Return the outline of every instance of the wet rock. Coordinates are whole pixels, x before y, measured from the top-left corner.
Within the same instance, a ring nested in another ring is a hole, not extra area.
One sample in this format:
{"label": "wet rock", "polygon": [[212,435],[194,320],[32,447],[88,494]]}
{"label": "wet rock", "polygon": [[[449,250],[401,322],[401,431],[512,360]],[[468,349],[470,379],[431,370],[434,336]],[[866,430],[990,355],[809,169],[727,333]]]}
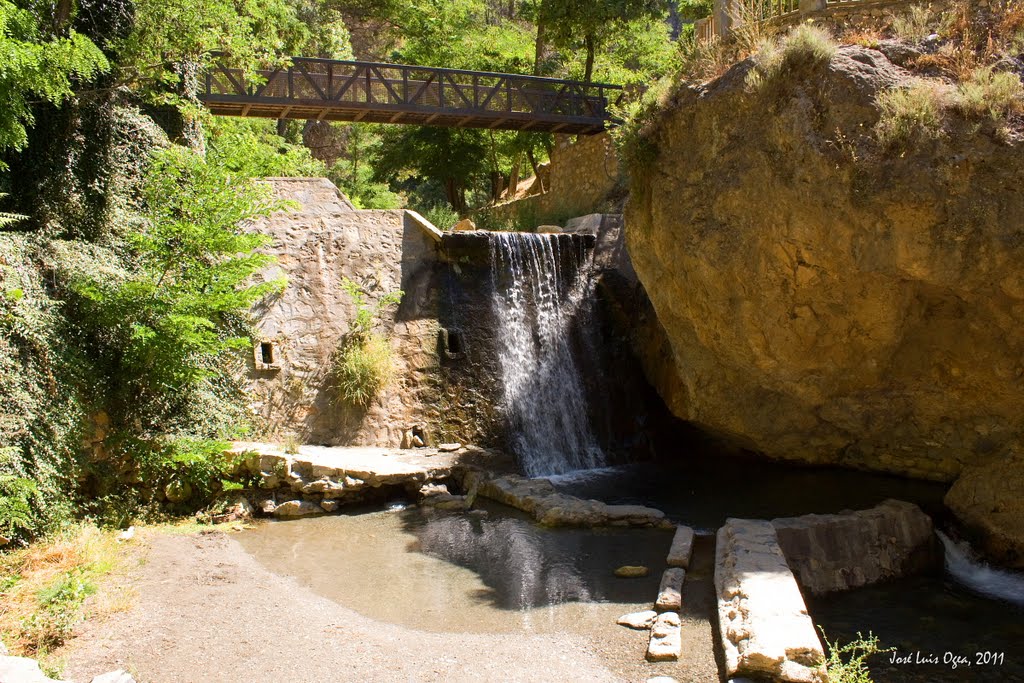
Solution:
{"label": "wet rock", "polygon": [[320,506],[308,501],[292,500],[278,505],[273,511],[274,516],[288,518],[309,516],[323,513],[323,510]]}
{"label": "wet rock", "polygon": [[327,478],[323,478],[305,485],[301,488],[302,493],[309,495],[314,494],[322,494],[331,497],[337,497],[337,494],[343,493],[346,487],[343,483],[334,481]]}
{"label": "wet rock", "polygon": [[527,512],[542,524],[550,526],[629,526],[652,527],[663,525],[666,521],[664,513],[648,507],[629,505],[608,505],[600,501],[580,499],[560,492],[546,479],[529,479],[514,474],[483,480],[479,488],[480,495]]}
{"label": "wet rock", "polygon": [[651,662],[664,661],[673,661],[678,659],[681,652],[681,621],[679,615],[674,612],[666,612],[659,615],[652,626],[646,658]]}
{"label": "wet rock", "polygon": [[21,657],[0,656],[0,681],[15,683],[61,683],[48,677],[41,671],[38,662],[32,659]]}
{"label": "wet rock", "polygon": [[716,553],[715,586],[717,590],[721,645],[724,656],[727,677],[745,676],[797,683],[827,683],[823,650],[796,581],[779,546],[774,526],[769,521],[729,519],[718,532]]}
{"label": "wet rock", "polygon": [[651,627],[658,615],[657,611],[651,610],[644,611],[626,614],[618,618],[616,623],[631,628],[641,630],[645,630]]}
{"label": "wet rock", "polygon": [[326,512],[331,513],[336,511],[340,507],[340,503],[336,500],[327,499],[320,502],[320,507]]}
{"label": "wet rock", "polygon": [[277,506],[275,500],[270,497],[257,499],[256,504],[257,508],[265,515],[269,515],[273,514]]}
{"label": "wet rock", "polygon": [[624,565],[619,567],[614,571],[614,575],[621,578],[639,578],[648,576],[650,570],[645,566]]}
{"label": "wet rock", "polygon": [[136,683],[134,678],[129,674],[122,670],[116,670],[93,678],[91,683]]}
{"label": "wet rock", "polygon": [[830,515],[811,515],[773,520],[779,545],[800,586],[813,595],[822,595],[921,573],[941,566],[942,557],[934,536],[932,520],[915,505],[904,501],[888,500],[871,509]]}
{"label": "wet rock", "polygon": [[976,545],[990,559],[1019,570],[1024,569],[1024,447],[1017,447],[1014,451],[986,462],[966,468],[945,497],[945,502],[971,534]]}
{"label": "wet rock", "polygon": [[680,525],[676,529],[675,533],[667,558],[667,564],[671,567],[688,568],[691,556],[694,537],[694,533],[693,529],[687,526]]}
{"label": "wet rock", "polygon": [[656,611],[677,611],[681,609],[682,599],[681,595],[683,584],[685,580],[685,570],[680,568],[669,568],[664,571],[655,605]]}

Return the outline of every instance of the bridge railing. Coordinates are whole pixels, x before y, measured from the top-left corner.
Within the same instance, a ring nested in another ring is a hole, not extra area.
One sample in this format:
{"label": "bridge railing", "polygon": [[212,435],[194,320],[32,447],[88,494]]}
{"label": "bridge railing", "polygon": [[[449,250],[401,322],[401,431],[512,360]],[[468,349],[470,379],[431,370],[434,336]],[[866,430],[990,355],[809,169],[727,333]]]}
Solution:
{"label": "bridge railing", "polygon": [[603,121],[608,118],[609,94],[622,89],[618,86],[516,75],[403,65],[303,58],[293,58],[289,65],[256,72],[257,78],[250,80],[242,70],[217,63],[207,72],[200,97],[209,100],[229,98],[254,102],[290,102],[323,105],[327,107],[362,106],[391,107],[398,111],[410,111],[475,114],[488,113],[534,114]]}

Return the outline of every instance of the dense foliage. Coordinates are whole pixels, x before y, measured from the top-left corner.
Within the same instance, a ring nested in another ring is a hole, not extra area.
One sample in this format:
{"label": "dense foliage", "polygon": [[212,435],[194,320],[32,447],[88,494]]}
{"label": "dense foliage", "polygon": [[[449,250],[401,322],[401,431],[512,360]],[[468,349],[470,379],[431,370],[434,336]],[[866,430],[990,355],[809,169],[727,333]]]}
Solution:
{"label": "dense foliage", "polygon": [[[244,232],[246,221],[280,208],[253,179],[270,176],[328,176],[363,209],[412,206],[448,225],[473,208],[501,198],[546,160],[554,139],[542,134],[315,122],[217,119],[204,112],[195,97],[201,71],[217,57],[252,72],[296,55],[364,59],[643,84],[673,70],[679,52],[670,37],[669,3],[660,0],[73,0],[0,0],[0,366],[0,542],[19,542],[86,514],[117,525],[159,510],[184,511],[204,504],[222,486],[225,441],[245,433],[248,417],[236,370],[250,341],[246,313],[256,301],[283,286],[280,282],[254,284],[269,260],[258,253],[264,238]],[[388,344],[365,323],[341,350],[337,377],[343,400],[359,405],[386,380]],[[355,288],[352,294],[363,317],[374,314]]]}

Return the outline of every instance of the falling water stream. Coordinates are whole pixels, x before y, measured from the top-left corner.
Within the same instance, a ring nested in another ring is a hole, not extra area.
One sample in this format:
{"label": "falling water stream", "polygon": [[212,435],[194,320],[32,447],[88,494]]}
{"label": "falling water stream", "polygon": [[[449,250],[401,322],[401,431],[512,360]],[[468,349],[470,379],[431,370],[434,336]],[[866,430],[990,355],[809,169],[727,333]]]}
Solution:
{"label": "falling water stream", "polygon": [[572,345],[574,330],[587,324],[593,294],[586,261],[570,236],[520,233],[491,233],[490,240],[492,281],[494,288],[492,306],[497,322],[497,348],[506,415],[510,422],[511,446],[527,476],[543,476],[599,467],[604,464],[604,455],[595,438],[588,420],[586,393]]}

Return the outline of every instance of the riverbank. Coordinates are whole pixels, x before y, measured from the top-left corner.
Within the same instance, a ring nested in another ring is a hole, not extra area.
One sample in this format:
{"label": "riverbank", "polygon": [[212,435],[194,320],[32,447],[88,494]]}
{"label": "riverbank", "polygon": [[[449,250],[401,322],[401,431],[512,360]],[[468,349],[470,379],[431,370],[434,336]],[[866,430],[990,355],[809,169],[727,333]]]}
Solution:
{"label": "riverbank", "polygon": [[[693,657],[689,652],[711,652],[711,627],[704,612],[711,608],[694,595],[690,613],[684,614],[684,660],[677,664],[650,665],[642,660],[647,634],[628,630],[611,622],[601,632],[497,633],[431,632],[374,619],[323,597],[293,578],[274,573],[262,565],[231,535],[213,531],[187,536],[146,532],[141,540],[144,561],[124,579],[138,596],[133,609],[83,626],[76,638],[57,655],[65,660],[65,678],[85,681],[94,673],[123,667],[140,682],[181,683],[213,680],[250,682],[257,671],[260,678],[319,682],[327,672],[338,680],[485,681],[643,681],[654,675],[670,675],[679,680],[698,682],[719,680],[713,658]],[[420,606],[412,601],[401,606],[415,612]],[[387,589],[375,599],[389,600]]]}

